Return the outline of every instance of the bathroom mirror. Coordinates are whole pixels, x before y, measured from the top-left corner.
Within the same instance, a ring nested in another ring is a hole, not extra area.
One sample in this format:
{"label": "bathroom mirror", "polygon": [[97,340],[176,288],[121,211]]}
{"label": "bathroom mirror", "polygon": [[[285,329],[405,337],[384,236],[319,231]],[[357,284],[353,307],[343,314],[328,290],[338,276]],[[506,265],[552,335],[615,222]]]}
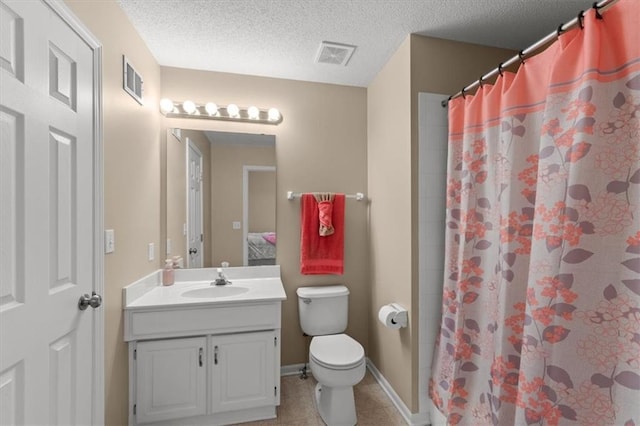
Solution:
{"label": "bathroom mirror", "polygon": [[227,262],[232,266],[254,266],[275,264],[276,250],[275,214],[276,176],[275,135],[270,135],[184,129],[169,129],[167,133],[166,166],[166,204],[167,256],[182,256],[186,268],[215,267]]}

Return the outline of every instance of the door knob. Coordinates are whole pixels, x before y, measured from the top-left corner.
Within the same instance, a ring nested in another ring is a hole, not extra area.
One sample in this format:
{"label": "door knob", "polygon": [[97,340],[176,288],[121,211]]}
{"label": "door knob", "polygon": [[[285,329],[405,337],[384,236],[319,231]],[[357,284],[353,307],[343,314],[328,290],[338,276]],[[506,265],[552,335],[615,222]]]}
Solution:
{"label": "door knob", "polygon": [[198,248],[190,248],[189,250],[189,254],[196,254],[198,250],[196,249]]}
{"label": "door knob", "polygon": [[85,294],[79,298],[78,307],[81,310],[86,310],[89,305],[94,309],[98,307],[102,304],[102,298],[99,294],[98,296],[94,290],[91,296]]}

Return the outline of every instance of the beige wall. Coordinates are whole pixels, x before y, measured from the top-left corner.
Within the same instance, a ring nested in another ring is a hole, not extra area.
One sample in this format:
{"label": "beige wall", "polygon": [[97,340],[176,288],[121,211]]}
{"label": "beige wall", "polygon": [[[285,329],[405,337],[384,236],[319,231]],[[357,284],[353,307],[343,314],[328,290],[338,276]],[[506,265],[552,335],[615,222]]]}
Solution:
{"label": "beige wall", "polygon": [[[418,92],[454,93],[512,55],[513,51],[413,35],[409,35],[368,88],[368,183],[372,201],[370,217],[371,283],[371,295],[369,353],[372,360],[412,412],[418,412],[419,391],[418,386],[418,269],[420,260],[418,248]],[[410,319],[408,328],[397,331],[388,330],[375,321],[378,307],[393,301],[399,302],[409,310]]]}
{"label": "beige wall", "polygon": [[[274,147],[222,144],[212,144],[211,164],[213,184],[210,201],[212,212],[212,235],[213,251],[212,255],[213,265],[219,266],[223,261],[229,262],[231,266],[243,266],[243,229],[232,229],[232,221],[242,221],[243,215],[243,166],[247,165],[260,166],[276,166],[276,152]],[[277,196],[275,188],[271,188],[271,192],[267,194],[274,203]]]}
{"label": "beige wall", "polygon": [[411,165],[410,40],[406,39],[369,86],[367,103],[368,123],[368,188],[371,198],[369,226],[371,277],[370,291],[371,301],[369,316],[369,357],[409,408],[411,408],[412,383],[416,374],[412,358],[412,348],[417,343],[412,340],[413,329],[417,327],[412,318],[407,328],[393,330],[383,327],[377,320],[377,311],[383,305],[393,302],[397,302],[413,313],[411,249],[412,216],[411,205]]}
{"label": "beige wall", "polygon": [[[122,287],[159,267],[160,193],[160,115],[157,108],[160,89],[160,69],[153,57],[115,1],[87,1],[67,0],[66,3],[102,44],[103,78],[104,172],[104,228],[115,230],[115,252],[105,256],[105,286],[103,307],[105,311],[105,411],[107,424],[118,425],[127,424],[128,388],[127,347],[123,340]],[[144,79],[144,106],[140,105],[122,89],[122,57],[124,53]],[[151,262],[147,260],[147,246],[150,242],[156,246],[156,259]]]}
{"label": "beige wall", "polygon": [[276,197],[278,244],[277,261],[281,266],[282,278],[288,298],[283,304],[282,365],[304,362],[306,356],[307,342],[299,329],[296,288],[307,285],[343,283],[351,289],[349,333],[368,348],[369,300],[367,221],[367,203],[348,199],[346,207],[345,232],[345,272],[343,276],[304,276],[299,273],[299,200],[290,201],[285,197],[288,190],[297,192],[324,191],[352,193],[367,192],[366,159],[367,155],[366,90],[361,88],[249,76],[161,67],[162,96],[178,100],[190,99],[199,103],[211,101],[224,105],[232,102],[242,106],[278,107],[285,118],[278,126],[261,124],[182,119],[163,119],[163,127],[210,129],[232,132],[273,134],[276,138],[277,185]]}
{"label": "beige wall", "polygon": [[271,232],[275,231],[276,221],[276,207],[275,203],[276,187],[276,172],[264,171],[254,171],[249,173],[248,192],[249,206],[248,213],[249,227],[248,232]]}

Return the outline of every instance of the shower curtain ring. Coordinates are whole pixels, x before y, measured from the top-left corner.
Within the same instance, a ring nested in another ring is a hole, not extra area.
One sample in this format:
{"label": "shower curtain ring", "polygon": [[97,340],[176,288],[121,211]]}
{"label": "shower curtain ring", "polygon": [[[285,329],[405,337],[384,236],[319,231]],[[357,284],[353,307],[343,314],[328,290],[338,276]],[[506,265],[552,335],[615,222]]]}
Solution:
{"label": "shower curtain ring", "polygon": [[599,11],[598,2],[594,2],[592,6],[592,7],[595,11],[596,17],[597,19],[602,20],[603,18]]}
{"label": "shower curtain ring", "polygon": [[523,50],[521,50],[520,52],[519,50],[518,56],[522,65],[523,63],[524,65],[525,61],[524,59],[525,55]]}
{"label": "shower curtain ring", "polygon": [[563,28],[562,28],[564,24],[560,24],[558,28],[557,29],[557,34],[558,38],[564,31]]}
{"label": "shower curtain ring", "polygon": [[580,29],[584,29],[584,10],[581,10],[578,14],[577,18],[578,22],[578,24],[580,27]]}
{"label": "shower curtain ring", "polygon": [[465,99],[466,99],[465,91],[466,87],[463,87],[461,90],[461,94],[464,100]]}
{"label": "shower curtain ring", "polygon": [[480,88],[483,88],[483,76],[481,75],[478,81],[479,83]]}
{"label": "shower curtain ring", "polygon": [[504,75],[503,72],[503,67],[504,63],[502,61],[498,66],[498,72],[501,77]]}

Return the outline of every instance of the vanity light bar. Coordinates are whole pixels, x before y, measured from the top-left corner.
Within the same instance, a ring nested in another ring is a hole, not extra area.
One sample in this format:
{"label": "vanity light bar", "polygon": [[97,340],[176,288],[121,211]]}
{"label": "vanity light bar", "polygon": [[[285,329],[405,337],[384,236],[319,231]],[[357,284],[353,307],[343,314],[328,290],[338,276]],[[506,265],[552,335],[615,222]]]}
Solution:
{"label": "vanity light bar", "polygon": [[166,117],[173,118],[194,118],[219,120],[258,123],[276,125],[280,124],[283,120],[282,115],[277,108],[263,109],[252,106],[246,108],[233,104],[221,106],[211,102],[204,104],[197,104],[193,101],[187,100],[183,102],[178,102],[165,98],[160,101],[160,110]]}

